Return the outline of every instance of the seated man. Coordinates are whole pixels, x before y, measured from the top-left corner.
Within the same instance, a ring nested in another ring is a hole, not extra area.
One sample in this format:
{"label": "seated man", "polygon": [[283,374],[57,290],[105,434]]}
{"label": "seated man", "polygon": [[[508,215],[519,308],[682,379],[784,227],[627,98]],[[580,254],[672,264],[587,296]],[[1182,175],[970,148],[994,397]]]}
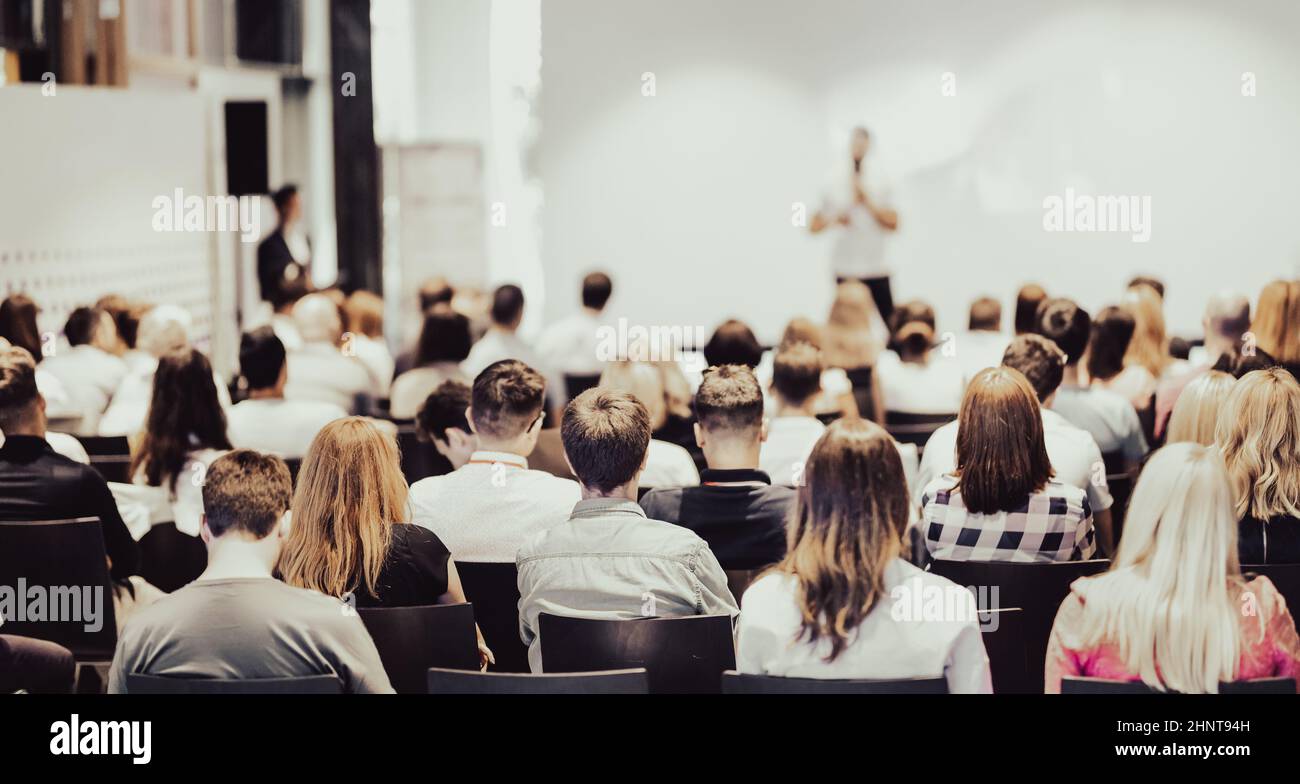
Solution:
{"label": "seated man", "polygon": [[645,464],[651,432],[648,410],[633,395],[596,388],[583,392],[566,406],[561,428],[565,455],[582,488],[582,497],[568,521],[539,533],[522,546],[517,555],[521,639],[528,647],[530,668],[535,673],[544,671],[539,636],[539,614],[601,619],[630,619],[644,616],[737,615],[740,609],[728,588],[725,574],[704,539],[683,527],[648,518],[636,501],[638,481]]}
{"label": "seated man", "polygon": [[796,495],[791,487],[773,486],[768,475],[759,469],[760,447],[767,435],[762,391],[752,369],[742,365],[729,365],[708,369],[693,401],[696,417],[695,436],[709,467],[701,473],[700,487],[651,489],[640,501],[648,518],[679,524],[702,536],[724,569],[750,570],[768,566],[780,560],[786,554],[786,519]]}
{"label": "seated man", "polygon": [[309,590],[289,586],[272,576],[287,529],[292,485],[287,467],[281,459],[249,450],[235,450],[215,460],[208,469],[202,491],[205,511],[201,535],[208,549],[208,567],[198,579],[137,613],[126,625],[119,638],[108,682],[109,693],[126,693],[128,673],[185,678],[258,679],[334,675],[342,681],[345,692],[393,692],[376,649],[360,618],[338,599]]}
{"label": "seated man", "polygon": [[545,382],[541,374],[518,360],[503,360],[488,366],[474,381],[469,408],[464,415],[477,440],[477,448],[463,466],[448,474],[421,479],[409,488],[413,522],[433,531],[458,561],[512,563],[520,546],[532,535],[566,521],[580,497],[578,484],[529,467],[527,458],[535,448],[544,417]]}
{"label": "seated man", "polygon": [[99,419],[107,408],[115,391],[127,372],[126,362],[108,351],[113,347],[117,332],[113,318],[107,311],[91,307],[80,307],[73,310],[66,322],[63,332],[71,348],[42,360],[41,368],[58,378],[66,390],[70,399],[82,417],[75,429],[76,433],[93,434],[97,432]]}
{"label": "seated man", "polygon": [[466,416],[472,401],[471,388],[460,380],[446,380],[428,396],[418,412],[415,421],[421,439],[432,442],[437,452],[449,462],[453,471],[465,465],[478,447],[478,441]]}
{"label": "seated man", "polygon": [[312,293],[298,300],[293,309],[293,319],[303,341],[302,347],[287,354],[288,373],[285,395],[287,399],[326,402],[350,412],[355,411],[357,395],[375,393],[375,388],[365,364],[354,355],[349,355],[340,344],[343,331],[342,320],[337,306],[326,294]]}
{"label": "seated man", "polygon": [[236,448],[254,449],[293,459],[302,458],[316,435],[325,424],[348,415],[341,407],[331,403],[308,399],[287,400],[284,394],[287,378],[286,350],[281,340],[270,326],[265,326],[243,335],[240,346],[240,371],[248,386],[248,398],[227,411],[227,431],[230,442]]}
{"label": "seated man", "polygon": [[[1004,356],[1002,366],[1018,370],[1027,378],[1039,399],[1045,446],[1057,482],[1080,489],[1086,493],[1102,553],[1099,557],[1109,557],[1113,552],[1111,508],[1113,501],[1106,483],[1106,472],[1099,448],[1089,433],[1071,424],[1051,407],[1065,367],[1066,355],[1051,341],[1039,335],[1031,334],[1014,337]],[[935,431],[927,442],[922,456],[918,481],[913,487],[914,503],[921,505],[923,491],[930,482],[956,470],[956,451],[959,421],[954,420]]]}
{"label": "seated man", "polygon": [[820,391],[823,367],[820,352],[809,343],[793,343],[781,347],[774,357],[771,389],[776,405],[768,427],[767,438],[761,447],[761,467],[777,485],[799,486],[803,465],[813,446],[825,430],[825,425],[814,416],[813,406]]}

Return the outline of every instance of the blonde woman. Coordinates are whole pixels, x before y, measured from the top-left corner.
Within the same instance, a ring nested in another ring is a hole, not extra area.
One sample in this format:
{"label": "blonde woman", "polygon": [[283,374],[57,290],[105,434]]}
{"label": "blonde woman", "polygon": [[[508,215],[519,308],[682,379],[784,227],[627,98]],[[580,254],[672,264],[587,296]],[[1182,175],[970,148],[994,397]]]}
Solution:
{"label": "blonde woman", "polygon": [[[293,500],[291,530],[280,556],[278,571],[285,583],[342,598],[352,597],[358,607],[391,607],[462,603],[466,601],[457,571],[447,549],[433,532],[408,522],[408,487],[400,469],[398,448],[394,436],[362,417],[349,417],[330,422],[316,435],[301,467]],[[483,666],[494,659],[479,635],[478,643]]]}
{"label": "blonde woman", "polygon": [[1215,442],[1216,426],[1220,412],[1235,382],[1234,378],[1228,373],[1211,370],[1199,375],[1185,387],[1179,396],[1171,414],[1167,431],[1167,443],[1188,442],[1212,446]]}
{"label": "blonde woman", "polygon": [[[655,366],[645,362],[620,361],[609,363],[601,376],[599,387],[630,393],[643,403],[649,414],[652,431],[661,432],[668,420],[668,399],[662,374]],[[689,452],[680,445],[652,437],[648,447],[645,469],[641,476],[640,485],[647,488],[697,486],[699,482],[698,468]]]}
{"label": "blonde woman", "polygon": [[1300,671],[1300,639],[1282,596],[1265,576],[1244,582],[1238,564],[1233,494],[1218,449],[1183,442],[1164,447],[1152,456],[1140,477],[1129,504],[1125,532],[1109,572],[1076,581],[1057,614],[1047,653],[1045,687],[1047,693],[1059,693],[1062,678],[1084,676],[1126,681],[1139,680],[1157,689],[1191,693],[1215,693],[1222,682],[1278,676],[1295,678]]}
{"label": "blonde woman", "polygon": [[1222,450],[1233,492],[1233,510],[1239,522],[1240,560],[1245,564],[1300,563],[1300,385],[1288,371],[1276,367],[1247,373],[1233,386],[1218,420],[1215,440]]}
{"label": "blonde woman", "polygon": [[[835,421],[815,445],[809,457],[788,528],[788,554],[773,570],[753,583],[744,594],[738,629],[737,665],[741,672],[792,677],[895,679],[921,677],[946,677],[950,693],[991,692],[990,671],[971,594],[947,579],[920,570],[901,558],[903,532],[907,526],[909,499],[895,443],[882,427],[864,419]],[[909,614],[922,596],[954,597],[952,616],[939,619]]]}

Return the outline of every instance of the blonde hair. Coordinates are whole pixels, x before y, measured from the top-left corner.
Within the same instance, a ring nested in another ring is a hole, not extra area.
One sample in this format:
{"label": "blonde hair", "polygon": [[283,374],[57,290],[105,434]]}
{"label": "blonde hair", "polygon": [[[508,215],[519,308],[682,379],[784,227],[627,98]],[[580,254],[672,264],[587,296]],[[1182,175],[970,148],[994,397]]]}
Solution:
{"label": "blonde hair", "polygon": [[1116,645],[1126,668],[1151,687],[1190,693],[1216,693],[1220,682],[1236,680],[1241,648],[1239,597],[1244,589],[1237,557],[1237,521],[1231,509],[1232,494],[1218,449],[1190,443],[1168,445],[1154,453],[1140,476],[1128,505],[1124,534],[1109,572],[1076,584],[1075,590],[1086,603],[1077,640],[1063,640],[1078,651],[1109,643]]}
{"label": "blonde hair", "polygon": [[1168,338],[1166,334],[1162,299],[1150,285],[1140,284],[1129,289],[1125,295],[1122,307],[1134,317],[1135,327],[1124,357],[1124,364],[1142,366],[1154,377],[1159,378],[1171,361]]}
{"label": "blonde hair", "polygon": [[624,360],[608,363],[601,376],[599,386],[612,390],[630,393],[646,407],[652,431],[657,430],[665,424],[668,415],[667,396],[663,379],[659,371],[652,365],[641,362]]}
{"label": "blonde hair", "polygon": [[359,289],[347,297],[342,306],[346,321],[346,326],[349,331],[372,338],[378,338],[383,336],[384,304],[382,298],[370,291]]}
{"label": "blonde hair", "polygon": [[1220,414],[1216,429],[1216,442],[1221,447],[1234,493],[1237,518],[1252,517],[1263,520],[1282,515],[1300,516],[1300,384],[1285,370],[1277,367],[1246,373],[1233,387]]}
{"label": "blonde hair", "polygon": [[1170,416],[1167,427],[1167,443],[1190,442],[1211,446],[1215,443],[1216,426],[1220,412],[1236,380],[1230,374],[1211,370],[1201,375],[1188,384],[1180,394]]}
{"label": "blonde hair", "polygon": [[822,339],[823,356],[827,366],[850,370],[874,365],[877,357],[883,347],[872,329],[874,318],[878,318],[877,311],[869,289],[862,282],[850,280],[838,285]]}
{"label": "blonde hair", "polygon": [[1256,346],[1279,362],[1290,363],[1300,361],[1300,283],[1275,279],[1261,290],[1256,309],[1255,317],[1251,324],[1251,332],[1255,335]]}
{"label": "blonde hair", "polygon": [[291,532],[281,554],[278,569],[285,583],[340,597],[361,588],[376,597],[377,585],[392,539],[392,525],[406,523],[408,486],[400,469],[399,454],[395,438],[364,417],[348,417],[328,423],[315,437],[301,466],[293,499]]}

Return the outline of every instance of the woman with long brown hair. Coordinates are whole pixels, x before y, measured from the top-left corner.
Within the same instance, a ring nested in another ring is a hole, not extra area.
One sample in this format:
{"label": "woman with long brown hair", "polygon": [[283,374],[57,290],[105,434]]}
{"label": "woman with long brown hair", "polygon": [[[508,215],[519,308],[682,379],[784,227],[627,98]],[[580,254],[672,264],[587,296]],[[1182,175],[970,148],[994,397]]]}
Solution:
{"label": "woman with long brown hair", "polygon": [[1300,371],[1300,282],[1277,280],[1266,285],[1260,294],[1250,334],[1254,335],[1255,347],[1272,357],[1294,375]]}
{"label": "woman with long brown hair", "polygon": [[[408,487],[400,468],[399,452],[394,436],[363,417],[348,417],[328,423],[315,437],[300,468],[293,500],[291,530],[280,556],[278,570],[285,583],[353,601],[359,607],[391,607],[462,603],[466,601],[455,566],[446,547],[433,532],[409,522]],[[493,658],[479,635],[480,654],[485,664]]]}
{"label": "woman with long brown hair", "polygon": [[1090,558],[1095,549],[1093,519],[1086,491],[1057,481],[1045,446],[1043,423],[1036,393],[1024,375],[1011,367],[987,368],[976,375],[968,387],[959,413],[955,472],[934,478],[922,493],[922,521],[930,554],[937,559],[986,561],[1064,561]]}
{"label": "woman with long brown hair", "polygon": [[[738,632],[738,669],[743,672],[793,677],[895,679],[921,677],[946,677],[950,692],[987,692],[991,689],[988,663],[971,592],[941,577],[920,570],[901,558],[903,532],[907,525],[909,501],[898,452],[890,436],[878,425],[864,419],[834,421],[809,455],[788,528],[788,554],[773,570],[753,583],[744,594]],[[939,596],[949,614],[938,620],[919,611],[924,601]]]}

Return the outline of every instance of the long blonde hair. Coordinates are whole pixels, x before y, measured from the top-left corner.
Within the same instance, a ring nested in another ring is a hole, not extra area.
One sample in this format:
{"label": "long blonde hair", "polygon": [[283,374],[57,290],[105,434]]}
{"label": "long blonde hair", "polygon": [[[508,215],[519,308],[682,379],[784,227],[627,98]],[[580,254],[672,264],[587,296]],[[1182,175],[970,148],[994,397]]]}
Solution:
{"label": "long blonde hair", "polygon": [[1236,680],[1241,649],[1240,598],[1244,589],[1237,557],[1237,521],[1232,512],[1232,495],[1224,466],[1217,448],[1179,442],[1158,450],[1148,461],[1130,499],[1123,536],[1111,569],[1104,575],[1077,583],[1075,589],[1086,602],[1077,640],[1065,640],[1066,645],[1083,651],[1107,643],[1116,645],[1128,671],[1137,673],[1143,682],[1152,687],[1191,693],[1217,693],[1219,682]]}
{"label": "long blonde hair", "polygon": [[1140,284],[1129,289],[1124,298],[1122,307],[1134,317],[1135,328],[1124,357],[1124,365],[1139,365],[1149,371],[1153,377],[1159,378],[1171,361],[1163,313],[1163,302],[1157,291],[1148,285]]}
{"label": "long blonde hair", "polygon": [[850,280],[838,285],[822,339],[823,356],[827,366],[851,370],[874,365],[877,357],[883,347],[873,331],[873,322],[878,316],[874,301],[868,288],[859,281]]}
{"label": "long blonde hair", "polygon": [[392,539],[392,525],[406,523],[408,486],[400,469],[399,453],[394,437],[363,417],[348,417],[328,423],[315,437],[305,457],[299,473],[292,507],[291,530],[278,564],[284,582],[339,597],[360,588],[377,597],[378,582]]}
{"label": "long blonde hair", "polygon": [[1215,442],[1216,427],[1220,412],[1235,382],[1234,377],[1227,373],[1211,370],[1201,375],[1188,384],[1179,395],[1167,424],[1167,443],[1190,442],[1212,446]]}
{"label": "long blonde hair", "polygon": [[1235,383],[1220,413],[1216,430],[1216,441],[1222,450],[1234,493],[1235,510],[1239,519],[1248,516],[1263,520],[1282,515],[1300,516],[1300,385],[1289,372],[1277,367],[1249,372]]}

